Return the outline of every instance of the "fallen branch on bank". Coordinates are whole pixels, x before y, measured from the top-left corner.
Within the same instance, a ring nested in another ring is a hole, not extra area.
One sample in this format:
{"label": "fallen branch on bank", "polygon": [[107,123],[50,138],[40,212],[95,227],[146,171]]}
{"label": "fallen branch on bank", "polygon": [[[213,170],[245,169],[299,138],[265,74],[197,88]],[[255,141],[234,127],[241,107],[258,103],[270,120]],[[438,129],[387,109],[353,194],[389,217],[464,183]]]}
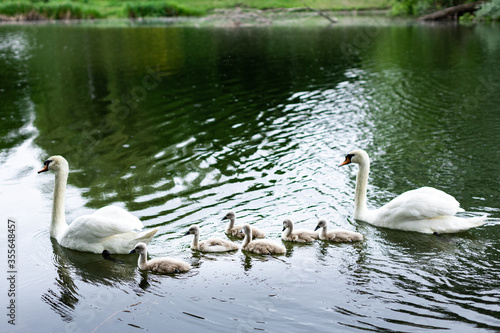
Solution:
{"label": "fallen branch on bank", "polygon": [[432,21],[445,20],[450,19],[457,20],[458,16],[460,16],[466,13],[473,12],[477,9],[479,5],[487,1],[475,1],[477,2],[467,3],[463,4],[443,9],[427,15],[422,16],[417,19],[419,21]]}
{"label": "fallen branch on bank", "polygon": [[323,17],[329,21],[329,22],[333,24],[338,22],[339,21],[335,18],[330,17],[329,15],[322,11],[322,10],[310,7],[304,2],[303,3],[304,5],[307,10],[314,11],[318,13],[318,15],[322,16]]}

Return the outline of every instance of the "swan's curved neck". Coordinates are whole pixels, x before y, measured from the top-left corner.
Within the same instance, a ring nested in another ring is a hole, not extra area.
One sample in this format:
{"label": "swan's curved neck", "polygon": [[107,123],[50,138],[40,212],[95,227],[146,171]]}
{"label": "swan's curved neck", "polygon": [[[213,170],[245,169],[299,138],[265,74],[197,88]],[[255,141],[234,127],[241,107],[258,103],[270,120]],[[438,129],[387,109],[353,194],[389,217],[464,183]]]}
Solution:
{"label": "swan's curved neck", "polygon": [[147,253],[142,254],[142,252],[139,256],[138,263],[139,268],[145,270],[147,265]]}
{"label": "swan's curved neck", "polygon": [[284,236],[290,236],[292,234],[293,230],[293,225],[289,224],[285,231],[282,232],[286,235]]}
{"label": "swan's curved neck", "polygon": [[67,182],[68,174],[68,170],[60,170],[55,173],[55,181],[53,203],[51,224],[50,229],[50,233],[51,237],[56,238],[59,242],[59,239],[64,233],[68,227],[65,218],[65,194]]}
{"label": "swan's curved neck", "polygon": [[194,236],[192,243],[192,248],[193,248],[197,249],[199,244],[199,233],[195,233]]}
{"label": "swan's curved neck", "polygon": [[235,222],[235,218],[230,218],[228,224],[227,222],[226,232],[229,233],[229,232],[234,226]]}
{"label": "swan's curved neck", "polygon": [[354,202],[355,207],[354,218],[360,220],[364,220],[368,211],[367,206],[367,186],[370,167],[370,161],[365,161],[359,164],[359,170],[356,178],[355,197],[355,204]]}
{"label": "swan's curved neck", "polygon": [[322,237],[326,237],[327,231],[327,226],[325,225],[326,226],[322,227],[320,232],[321,236]]}
{"label": "swan's curved neck", "polygon": [[242,243],[242,247],[246,247],[250,242],[252,238],[252,232],[251,229],[249,233],[245,233],[245,236]]}

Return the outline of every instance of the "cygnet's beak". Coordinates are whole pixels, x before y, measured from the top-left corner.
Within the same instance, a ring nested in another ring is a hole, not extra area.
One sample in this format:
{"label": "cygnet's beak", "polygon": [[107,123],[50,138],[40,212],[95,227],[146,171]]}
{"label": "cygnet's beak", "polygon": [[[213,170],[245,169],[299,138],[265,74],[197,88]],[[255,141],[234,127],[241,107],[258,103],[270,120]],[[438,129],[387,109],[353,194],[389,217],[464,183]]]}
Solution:
{"label": "cygnet's beak", "polygon": [[190,234],[190,232],[188,231],[186,232],[185,232],[183,236],[186,236]]}
{"label": "cygnet's beak", "polygon": [[136,250],[134,249],[130,251],[129,254],[137,253],[136,252]]}

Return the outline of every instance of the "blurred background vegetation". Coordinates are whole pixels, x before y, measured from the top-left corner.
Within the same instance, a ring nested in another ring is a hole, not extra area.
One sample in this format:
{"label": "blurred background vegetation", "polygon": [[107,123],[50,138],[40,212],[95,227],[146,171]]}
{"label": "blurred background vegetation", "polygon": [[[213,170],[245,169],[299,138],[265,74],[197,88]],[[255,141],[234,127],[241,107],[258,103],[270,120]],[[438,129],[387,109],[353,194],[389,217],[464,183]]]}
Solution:
{"label": "blurred background vegetation", "polygon": [[57,19],[66,18],[101,18],[146,17],[161,17],[204,15],[215,9],[242,7],[257,9],[286,8],[295,8],[308,6],[319,9],[328,10],[355,10],[389,8],[391,0],[355,0],[351,1],[339,0],[232,0],[168,0],[164,1],[154,0],[141,0],[137,1],[123,0],[28,0],[22,1],[0,0],[0,14],[8,15],[27,14],[34,11],[49,18]]}
{"label": "blurred background vegetation", "polygon": [[[393,0],[390,11],[390,15],[395,16],[407,16],[416,17],[431,13],[444,8],[455,6],[476,1],[477,0],[443,0],[439,1],[431,0]],[[491,0],[493,1],[488,1],[478,6],[478,10],[473,14],[466,14],[465,19],[475,19],[479,21],[489,21],[494,20],[498,21],[500,17],[500,0]]]}
{"label": "blurred background vegetation", "polygon": [[[164,17],[187,16],[198,16],[208,14],[215,9],[233,8],[238,7],[252,9],[297,8],[311,7],[317,9],[333,11],[348,10],[358,10],[387,9],[390,16],[399,16],[416,17],[430,13],[434,11],[472,1],[466,0],[354,0],[347,1],[343,0],[167,0],[163,1],[155,0],[26,0],[19,1],[9,0],[0,0],[0,14],[7,16],[22,16],[28,19],[79,19],[112,18]],[[500,19],[500,0],[491,0],[479,6],[477,13],[466,15],[471,20],[482,20],[487,21]]]}

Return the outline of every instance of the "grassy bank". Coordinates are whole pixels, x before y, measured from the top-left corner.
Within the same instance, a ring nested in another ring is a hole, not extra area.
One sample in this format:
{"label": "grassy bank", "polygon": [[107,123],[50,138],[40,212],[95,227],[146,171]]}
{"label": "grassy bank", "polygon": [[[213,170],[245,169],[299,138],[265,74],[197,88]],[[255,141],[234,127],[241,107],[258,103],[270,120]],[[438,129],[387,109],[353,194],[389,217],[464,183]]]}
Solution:
{"label": "grassy bank", "polygon": [[307,6],[324,10],[358,10],[388,8],[391,0],[354,0],[349,2],[342,0],[261,0],[167,0],[163,1],[151,0],[132,1],[128,0],[42,0],[21,1],[2,0],[0,4],[0,14],[9,17],[15,17],[25,19],[81,19],[104,18],[168,17],[177,16],[191,16],[206,15],[215,9],[226,8],[244,7],[256,9],[289,8],[298,8]]}

